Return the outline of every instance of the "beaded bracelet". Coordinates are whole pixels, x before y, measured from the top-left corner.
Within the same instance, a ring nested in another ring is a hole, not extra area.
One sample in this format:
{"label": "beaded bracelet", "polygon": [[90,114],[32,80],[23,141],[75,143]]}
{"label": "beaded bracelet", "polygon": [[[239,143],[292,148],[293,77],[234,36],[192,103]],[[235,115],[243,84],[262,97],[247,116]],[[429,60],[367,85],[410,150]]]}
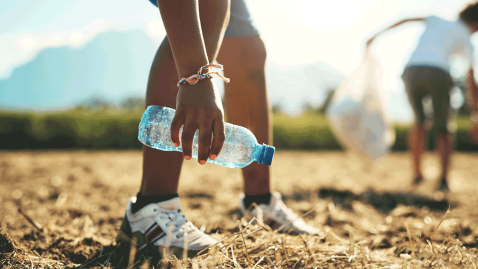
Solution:
{"label": "beaded bracelet", "polygon": [[[198,73],[191,76],[187,78],[182,78],[177,84],[178,87],[187,83],[191,85],[195,85],[200,80],[213,77],[213,75],[216,75],[223,79],[226,83],[230,83],[230,79],[223,76],[218,72],[219,70],[223,70],[223,66],[219,64],[212,64],[212,63],[201,67],[198,72]],[[202,75],[202,71],[207,68],[208,72]],[[218,70],[213,72],[209,69],[215,69]]]}

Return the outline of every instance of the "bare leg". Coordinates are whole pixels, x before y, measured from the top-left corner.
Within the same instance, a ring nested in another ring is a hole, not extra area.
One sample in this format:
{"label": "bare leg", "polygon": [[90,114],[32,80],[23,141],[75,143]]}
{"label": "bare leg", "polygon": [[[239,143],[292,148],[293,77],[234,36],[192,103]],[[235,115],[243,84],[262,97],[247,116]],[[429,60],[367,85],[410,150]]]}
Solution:
{"label": "bare leg", "polygon": [[[171,152],[161,151],[145,146],[143,148],[143,174],[140,192],[144,195],[160,195],[177,193],[179,177],[183,160],[183,154],[178,152]],[[165,38],[158,50],[152,65],[148,82],[146,97],[146,106],[157,105],[175,108],[177,89],[176,85],[177,81],[177,74],[174,61],[168,39]]]}
{"label": "bare leg", "polygon": [[[174,194],[178,192],[178,185],[183,159],[183,154],[176,152],[168,152],[156,150],[145,146],[143,149],[143,174],[140,192],[144,195],[157,195]],[[159,105],[174,108],[176,107],[177,83],[179,79],[176,70],[174,61],[168,39],[166,37],[160,47],[154,59],[151,69],[147,87],[146,100],[146,106],[153,105]],[[209,60],[213,62],[217,55],[222,41],[223,36],[229,20],[229,0],[220,1],[214,0],[201,0],[199,6],[201,17],[201,25]]]}
{"label": "bare leg", "polygon": [[446,180],[448,175],[448,171],[451,155],[453,150],[452,143],[452,138],[450,134],[438,134],[437,137],[436,147],[440,157],[442,169],[441,178]]}
{"label": "bare leg", "polygon": [[[225,66],[225,75],[231,79],[231,83],[225,85],[225,109],[228,122],[248,128],[253,132],[259,143],[265,143],[270,145],[272,141],[271,114],[271,109],[267,94],[265,78],[265,67],[266,51],[263,43],[259,36],[248,36],[244,37],[225,38],[218,57],[219,62]],[[245,183],[244,192],[249,195],[255,195],[268,193],[271,191],[270,176],[270,166],[254,163],[242,169]]]}
{"label": "bare leg", "polygon": [[409,149],[412,155],[414,168],[415,184],[417,184],[421,182],[423,178],[423,175],[421,171],[421,160],[425,145],[425,141],[426,135],[425,130],[423,126],[416,125],[410,130],[409,137]]}

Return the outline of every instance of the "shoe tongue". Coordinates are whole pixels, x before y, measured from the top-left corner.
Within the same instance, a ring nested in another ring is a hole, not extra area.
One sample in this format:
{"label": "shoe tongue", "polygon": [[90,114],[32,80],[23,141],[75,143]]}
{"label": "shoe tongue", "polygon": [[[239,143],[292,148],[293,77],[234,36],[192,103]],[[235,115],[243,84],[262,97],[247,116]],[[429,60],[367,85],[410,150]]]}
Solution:
{"label": "shoe tongue", "polygon": [[157,205],[164,209],[169,210],[178,210],[181,208],[180,205],[180,201],[178,197],[177,197],[161,202],[157,203]]}

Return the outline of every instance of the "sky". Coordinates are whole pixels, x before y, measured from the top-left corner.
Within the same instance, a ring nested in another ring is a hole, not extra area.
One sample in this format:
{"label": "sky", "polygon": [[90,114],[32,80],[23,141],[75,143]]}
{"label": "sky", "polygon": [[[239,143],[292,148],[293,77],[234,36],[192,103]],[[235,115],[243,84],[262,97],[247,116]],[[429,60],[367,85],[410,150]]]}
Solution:
{"label": "sky", "polygon": [[[282,65],[297,65],[316,61],[326,62],[346,74],[350,74],[358,65],[364,52],[364,43],[373,34],[391,24],[405,18],[437,15],[450,20],[456,19],[458,13],[470,0],[333,0],[248,0],[248,5],[267,48],[269,61]],[[115,30],[142,29],[157,45],[164,38],[165,32],[158,10],[147,0],[90,0],[74,1],[52,0],[25,0],[21,1],[0,1],[0,79],[8,78],[15,68],[31,60],[44,48],[65,46],[80,47],[100,33]],[[375,43],[373,48],[381,61],[384,72],[383,85],[392,96],[397,94],[397,102],[402,102],[405,110],[403,119],[410,119],[411,113],[403,93],[403,87],[400,77],[404,65],[415,46],[424,26],[415,22],[400,27],[381,36]],[[478,45],[478,40],[475,36],[472,41]]]}

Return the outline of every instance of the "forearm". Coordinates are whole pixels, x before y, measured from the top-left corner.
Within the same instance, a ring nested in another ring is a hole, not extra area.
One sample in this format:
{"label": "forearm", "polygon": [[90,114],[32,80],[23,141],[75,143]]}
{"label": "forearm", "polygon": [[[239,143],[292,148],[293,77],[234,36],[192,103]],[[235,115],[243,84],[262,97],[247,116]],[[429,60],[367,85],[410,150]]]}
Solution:
{"label": "forearm", "polygon": [[373,36],[370,40],[370,41],[374,39],[378,36],[389,30],[399,26],[407,22],[418,21],[422,21],[425,19],[423,18],[413,18],[409,19],[405,19],[394,24],[380,31]]}
{"label": "forearm", "polygon": [[229,22],[230,12],[230,0],[200,0],[199,5],[201,24],[204,42],[206,47],[207,55],[210,62],[215,61],[219,52],[223,39],[225,32]]}
{"label": "forearm", "polygon": [[200,24],[198,0],[182,0],[178,1],[164,0],[159,0],[158,3],[163,21],[168,37],[175,62],[179,78],[183,77],[187,77],[197,72],[200,67],[205,65],[209,62]]}
{"label": "forearm", "polygon": [[[196,73],[200,67],[212,62],[217,54],[227,23],[229,9],[227,0],[201,0],[201,20],[199,14],[199,0],[158,0],[158,4],[166,31],[179,78],[188,77]],[[187,84],[180,85],[176,97],[176,112],[171,125],[171,139],[176,147],[182,145],[184,158],[188,160],[192,158],[193,146],[193,139],[195,132],[199,130],[199,144],[197,154],[200,165],[205,164],[208,158],[214,160],[220,153],[224,140],[224,123],[223,110],[220,95],[212,80],[208,79],[191,87]],[[180,138],[181,127],[183,131]],[[204,26],[204,37],[202,26]]]}

